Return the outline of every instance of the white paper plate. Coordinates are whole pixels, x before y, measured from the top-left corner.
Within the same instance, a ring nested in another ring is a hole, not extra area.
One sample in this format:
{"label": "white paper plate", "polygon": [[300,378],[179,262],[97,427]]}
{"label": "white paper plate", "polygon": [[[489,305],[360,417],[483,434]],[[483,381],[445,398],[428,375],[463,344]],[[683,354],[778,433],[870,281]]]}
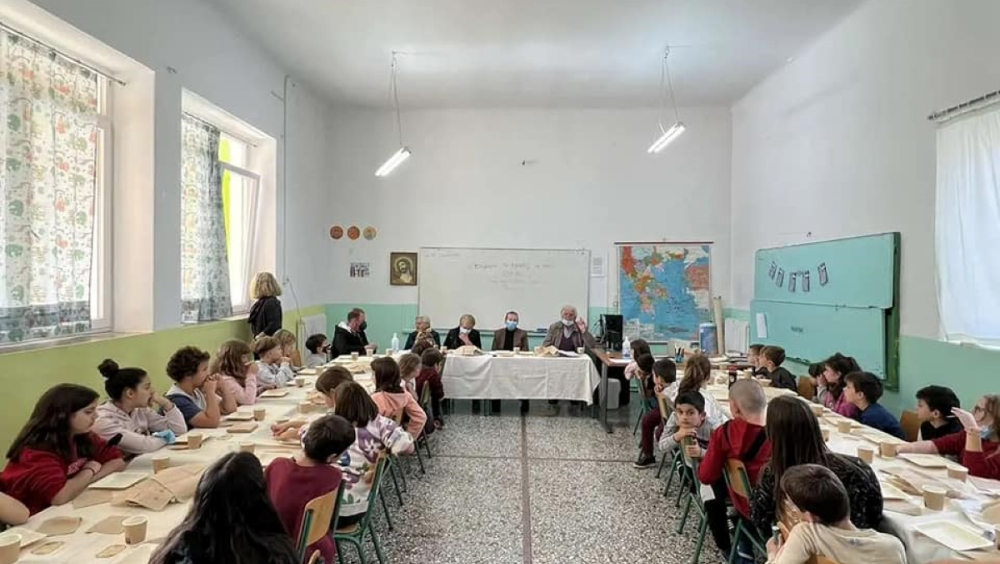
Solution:
{"label": "white paper plate", "polygon": [[[286,389],[282,389],[277,389],[266,390],[257,397],[261,398],[279,398],[287,396],[290,392]],[[252,413],[251,416],[252,419]]]}
{"label": "white paper plate", "polygon": [[254,417],[252,412],[247,412],[239,411],[233,413],[226,416],[225,419],[231,421],[248,421],[253,420]]}
{"label": "white paper plate", "polygon": [[46,535],[33,530],[28,529],[21,527],[13,527],[4,531],[0,534],[17,534],[21,536],[21,548],[26,547],[46,538]]}
{"label": "white paper plate", "polygon": [[883,499],[888,500],[908,500],[910,497],[897,487],[885,482],[880,482],[881,492],[882,490]]}
{"label": "white paper plate", "polygon": [[118,472],[109,475],[96,482],[89,485],[88,488],[93,489],[111,489],[118,490],[128,488],[149,476],[149,474],[138,472]]}
{"label": "white paper plate", "polygon": [[924,468],[947,468],[950,464],[948,460],[940,456],[925,454],[914,454],[907,453],[897,455],[898,458],[905,460]]}
{"label": "white paper plate", "polygon": [[[184,434],[177,437],[174,445],[186,445],[188,442],[188,434]],[[207,435],[202,432],[202,443],[204,446],[204,442],[215,437],[214,435]]]}
{"label": "white paper plate", "polygon": [[952,521],[942,520],[917,525],[914,529],[941,544],[957,552],[961,552],[995,546],[994,542],[986,538],[981,531],[962,523],[957,523]]}

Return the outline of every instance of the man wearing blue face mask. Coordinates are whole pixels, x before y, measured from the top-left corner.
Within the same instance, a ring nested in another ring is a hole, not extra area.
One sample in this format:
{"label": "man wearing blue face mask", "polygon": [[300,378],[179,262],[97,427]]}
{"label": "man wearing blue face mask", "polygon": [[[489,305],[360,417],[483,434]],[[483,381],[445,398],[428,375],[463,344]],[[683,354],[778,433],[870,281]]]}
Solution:
{"label": "man wearing blue face mask", "polygon": [[512,351],[516,348],[526,352],[530,350],[527,332],[518,327],[519,316],[517,312],[511,311],[506,314],[505,318],[504,327],[496,331],[493,338],[492,350],[496,351],[501,350]]}

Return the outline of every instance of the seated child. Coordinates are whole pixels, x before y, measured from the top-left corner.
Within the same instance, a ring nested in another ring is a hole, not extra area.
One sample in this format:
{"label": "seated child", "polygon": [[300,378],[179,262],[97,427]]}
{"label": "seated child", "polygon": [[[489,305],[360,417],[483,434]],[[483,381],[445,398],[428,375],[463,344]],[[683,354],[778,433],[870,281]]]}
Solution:
{"label": "seated child", "polygon": [[705,413],[705,402],[701,393],[687,392],[678,396],[674,402],[674,410],[667,422],[658,444],[665,456],[669,456],[681,443],[686,438],[693,438],[698,447],[703,450],[707,449],[713,428],[707,421]]}
{"label": "seated child", "polygon": [[92,431],[96,416],[99,395],[89,388],[73,384],[60,384],[46,391],[37,402],[28,421],[14,440],[7,453],[8,463],[0,475],[0,480],[7,494],[22,503],[33,515],[53,505],[61,505],[71,502],[93,483],[112,473],[121,471],[126,467],[121,450],[110,445]]}
{"label": "seated child", "polygon": [[822,376],[817,379],[818,390],[816,398],[817,402],[845,417],[857,419],[858,409],[848,400],[844,392],[846,385],[844,378],[847,374],[862,371],[855,359],[837,352],[823,362],[823,369]]}
{"label": "seated child", "polygon": [[792,529],[783,545],[779,547],[773,538],[767,544],[768,564],[806,564],[819,555],[841,563],[890,564],[907,564],[905,550],[900,540],[894,536],[878,532],[872,529],[857,529],[850,520],[850,503],[847,491],[838,477],[829,469],[817,464],[804,464],[788,468],[783,476],[780,485],[787,498],[801,513],[802,521]]}
{"label": "seated child", "polygon": [[917,415],[921,422],[920,435],[920,440],[932,440],[964,430],[961,423],[953,414],[952,409],[961,407],[960,402],[955,393],[949,388],[942,386],[932,385],[919,389],[916,394],[917,402]]}
{"label": "seated child", "polygon": [[637,360],[642,356],[651,354],[651,350],[647,341],[640,338],[638,338],[630,342],[630,352],[632,361],[625,366],[624,373],[625,380],[631,379],[635,374],[638,368]]}
{"label": "seated child", "polygon": [[[771,446],[765,431],[765,418],[767,399],[762,387],[754,380],[739,380],[730,388],[729,405],[733,419],[721,425],[712,432],[707,450],[698,470],[698,478],[701,483],[712,486],[714,499],[705,501],[709,527],[719,549],[727,555],[732,548],[725,500],[732,498],[734,506],[740,517],[749,521],[751,514],[748,499],[733,495],[728,489],[723,477],[728,459],[740,460],[745,465],[751,486],[758,484],[762,469],[770,458]],[[741,549],[741,556],[753,557],[747,554]]]}
{"label": "seated child", "polygon": [[845,376],[846,387],[844,392],[848,401],[857,407],[859,412],[858,420],[863,424],[894,436],[900,439],[906,438],[897,419],[882,406],[878,402],[883,393],[883,388],[880,380],[872,374],[865,372],[854,372]]}
{"label": "seated child", "polygon": [[963,431],[935,439],[902,444],[898,448],[898,453],[937,454],[956,457],[962,465],[967,467],[971,476],[1000,480],[1000,395],[986,395],[979,399],[972,412],[953,407],[953,413],[962,425]]}
{"label": "seated child", "polygon": [[253,344],[253,353],[259,357],[257,364],[259,369],[257,378],[260,388],[264,390],[283,387],[294,380],[295,375],[291,367],[289,359],[283,356],[282,348],[276,337],[263,337],[256,340]]}
{"label": "seated child", "polygon": [[94,432],[107,441],[118,435],[122,436],[116,446],[127,454],[136,455],[155,451],[175,442],[176,436],[186,433],[187,428],[183,413],[170,401],[153,389],[147,372],[140,368],[120,368],[112,359],[105,359],[98,368],[105,379],[105,389],[110,400],[98,406]]}
{"label": "seated child", "polygon": [[378,407],[380,415],[404,422],[407,430],[414,439],[419,437],[427,420],[426,415],[413,395],[403,389],[399,367],[395,360],[389,357],[380,357],[372,361],[371,365],[374,375],[376,391],[371,397]]}
{"label": "seated child", "polygon": [[416,384],[417,397],[421,397],[425,385],[430,385],[431,405],[431,415],[435,428],[442,428],[444,425],[442,417],[441,402],[445,395],[438,366],[444,361],[441,353],[435,349],[426,349],[421,356],[422,367],[417,377]]}
{"label": "seated child", "polygon": [[306,367],[313,368],[326,364],[330,346],[326,335],[320,333],[311,335],[307,338],[305,345],[308,351],[304,362]]}
{"label": "seated child", "polygon": [[[318,376],[315,386],[317,392],[321,394],[330,414],[332,414],[336,403],[336,396],[335,391],[340,384],[353,381],[353,376],[344,366],[332,366]],[[298,419],[272,425],[271,429],[273,437],[280,440],[298,440],[303,432],[299,431],[307,424],[306,420]]]}
{"label": "seated child", "polygon": [[[331,492],[337,492],[343,477],[341,470],[332,465],[355,440],[355,430],[347,420],[336,415],[326,415],[311,423],[302,440],[302,451],[290,458],[278,458],[270,463],[264,471],[268,495],[288,533],[294,539],[298,537],[301,529],[305,506],[313,499]],[[336,548],[331,535],[326,535],[321,540],[307,548],[306,555],[319,550],[325,562],[336,563]]]}
{"label": "seated child", "polygon": [[751,344],[748,348],[748,353],[747,358],[753,372],[754,377],[762,378],[767,376],[767,369],[763,367],[760,355],[764,345],[758,344]]}
{"label": "seated child", "polygon": [[429,340],[418,340],[413,346],[410,350],[410,353],[418,356],[422,356],[423,352],[430,349],[437,349],[433,342]]}
{"label": "seated child", "polygon": [[297,369],[303,366],[301,355],[297,348],[297,341],[294,333],[284,329],[280,329],[273,335],[278,341],[281,348],[281,360],[289,363],[291,367]]}
{"label": "seated child", "polygon": [[221,345],[216,356],[210,364],[209,373],[217,377],[220,387],[228,392],[235,400],[238,405],[252,405],[256,403],[258,388],[257,378],[259,370],[257,364],[253,362],[251,349],[246,342],[238,340],[228,340]]}
{"label": "seated child", "polygon": [[422,367],[420,356],[410,353],[405,353],[399,357],[398,364],[403,388],[415,398],[419,402],[420,398],[417,394],[416,385],[417,377]]}
{"label": "seated child", "polygon": [[343,502],[337,526],[342,527],[358,523],[368,510],[368,500],[373,472],[382,453],[387,451],[397,455],[413,453],[414,441],[412,436],[390,419],[379,415],[377,406],[363,387],[356,382],[346,382],[336,388],[336,413],[346,419],[354,426],[357,438],[335,464],[343,471],[346,483]]}
{"label": "seated child", "polygon": [[[237,407],[235,399],[224,387],[220,389],[218,379],[214,376],[210,376],[208,371],[210,355],[202,350],[188,346],[180,349],[171,356],[166,367],[167,374],[174,382],[166,395],[183,414],[188,430],[195,428],[216,428],[220,425],[222,416],[236,411]],[[216,394],[221,391],[222,397]]]}
{"label": "seated child", "polygon": [[772,386],[797,391],[797,382],[794,376],[786,369],[780,366],[785,361],[785,352],[782,347],[774,346],[765,346],[761,351],[760,361],[762,366],[767,372],[763,377],[770,380]]}
{"label": "seated child", "polygon": [[640,424],[641,428],[640,453],[638,459],[633,466],[640,469],[651,468],[657,464],[653,452],[653,443],[657,428],[661,426],[663,422],[657,397],[662,396],[671,404],[671,401],[667,395],[667,388],[676,381],[676,365],[672,360],[665,358],[655,362],[651,354],[645,354],[636,360],[638,368],[635,373],[635,377],[649,382],[648,388],[655,406],[643,416]]}

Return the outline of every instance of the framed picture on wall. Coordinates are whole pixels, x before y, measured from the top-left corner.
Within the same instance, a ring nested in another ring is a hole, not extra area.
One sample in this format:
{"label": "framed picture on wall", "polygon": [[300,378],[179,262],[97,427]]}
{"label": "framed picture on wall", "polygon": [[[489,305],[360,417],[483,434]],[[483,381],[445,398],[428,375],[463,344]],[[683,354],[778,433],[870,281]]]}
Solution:
{"label": "framed picture on wall", "polygon": [[418,262],[418,257],[417,253],[411,252],[390,252],[390,285],[399,286],[417,286]]}

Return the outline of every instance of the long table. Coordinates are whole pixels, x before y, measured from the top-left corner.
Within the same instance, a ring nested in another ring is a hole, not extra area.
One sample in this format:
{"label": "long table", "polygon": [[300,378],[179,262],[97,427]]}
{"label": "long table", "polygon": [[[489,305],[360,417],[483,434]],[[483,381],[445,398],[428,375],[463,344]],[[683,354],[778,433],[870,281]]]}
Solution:
{"label": "long table", "polygon": [[473,356],[450,354],[446,358],[441,377],[447,396],[452,399],[476,399],[577,400],[592,404],[593,391],[597,388],[600,377],[591,358],[585,355],[569,357],[544,357],[529,355],[497,356],[488,354]]}
{"label": "long table", "polygon": [[[105,562],[109,564],[145,564],[157,545],[181,522],[189,510],[190,500],[179,503],[172,503],[159,512],[139,507],[117,507],[106,503],[78,509],[74,508],[72,503],[51,507],[33,516],[22,528],[36,530],[43,522],[55,517],[81,517],[83,522],[73,534],[47,538],[22,549],[18,564],[77,564],[83,562]],[[141,455],[132,460],[125,471],[152,474],[152,456],[169,454],[171,467],[187,464],[210,464],[230,452],[237,451],[241,442],[255,442],[255,453],[265,465],[276,458],[293,454],[298,448],[279,444],[271,438],[270,426],[282,418],[297,419],[316,419],[326,410],[317,404],[308,414],[299,414],[299,403],[307,401],[308,393],[314,390],[315,376],[305,376],[304,387],[287,387],[288,395],[280,398],[258,398],[256,406],[241,406],[240,412],[251,412],[256,407],[266,407],[266,415],[254,432],[246,434],[229,434],[225,428],[199,430],[207,438],[198,450],[173,450],[166,448],[154,453]],[[114,557],[98,560],[96,554],[109,545],[124,544],[124,534],[113,535],[85,532],[106,517],[143,515],[148,518],[146,542],[129,548]],[[48,555],[35,555],[30,551],[49,541],[58,541],[64,544]],[[371,376],[366,374],[356,374],[355,378],[367,388],[371,389]]]}
{"label": "long table", "polygon": [[[887,487],[882,483],[885,497],[898,497],[901,493],[903,499],[887,499],[880,530],[897,536],[903,542],[909,564],[922,564],[947,559],[980,559],[985,558],[1000,559],[1000,552],[993,550],[980,550],[962,553],[956,552],[917,531],[918,526],[943,519],[973,525],[956,500],[949,500],[944,511],[934,511],[924,508],[921,496],[908,495],[898,490],[889,495],[885,493]],[[889,477],[887,471],[901,467],[917,471],[942,483],[961,491],[971,499],[988,499],[986,492],[977,489],[968,482],[963,484],[947,477],[947,467],[962,467],[958,463],[942,458],[939,468],[924,468],[902,458],[883,458],[878,452],[880,442],[902,443],[896,438],[854,421],[851,432],[846,434],[838,431],[837,424],[847,419],[826,409],[820,419],[821,426],[830,432],[830,439],[827,444],[831,451],[845,455],[856,456],[860,445],[871,446],[877,450],[871,465],[881,481]],[[712,385],[707,389],[720,403],[728,414],[728,387]],[[917,510],[921,515],[913,515],[891,510],[894,506],[902,509],[901,505]],[[794,395],[791,391],[765,388],[770,397],[787,394]],[[803,401],[809,401],[797,395]]]}

